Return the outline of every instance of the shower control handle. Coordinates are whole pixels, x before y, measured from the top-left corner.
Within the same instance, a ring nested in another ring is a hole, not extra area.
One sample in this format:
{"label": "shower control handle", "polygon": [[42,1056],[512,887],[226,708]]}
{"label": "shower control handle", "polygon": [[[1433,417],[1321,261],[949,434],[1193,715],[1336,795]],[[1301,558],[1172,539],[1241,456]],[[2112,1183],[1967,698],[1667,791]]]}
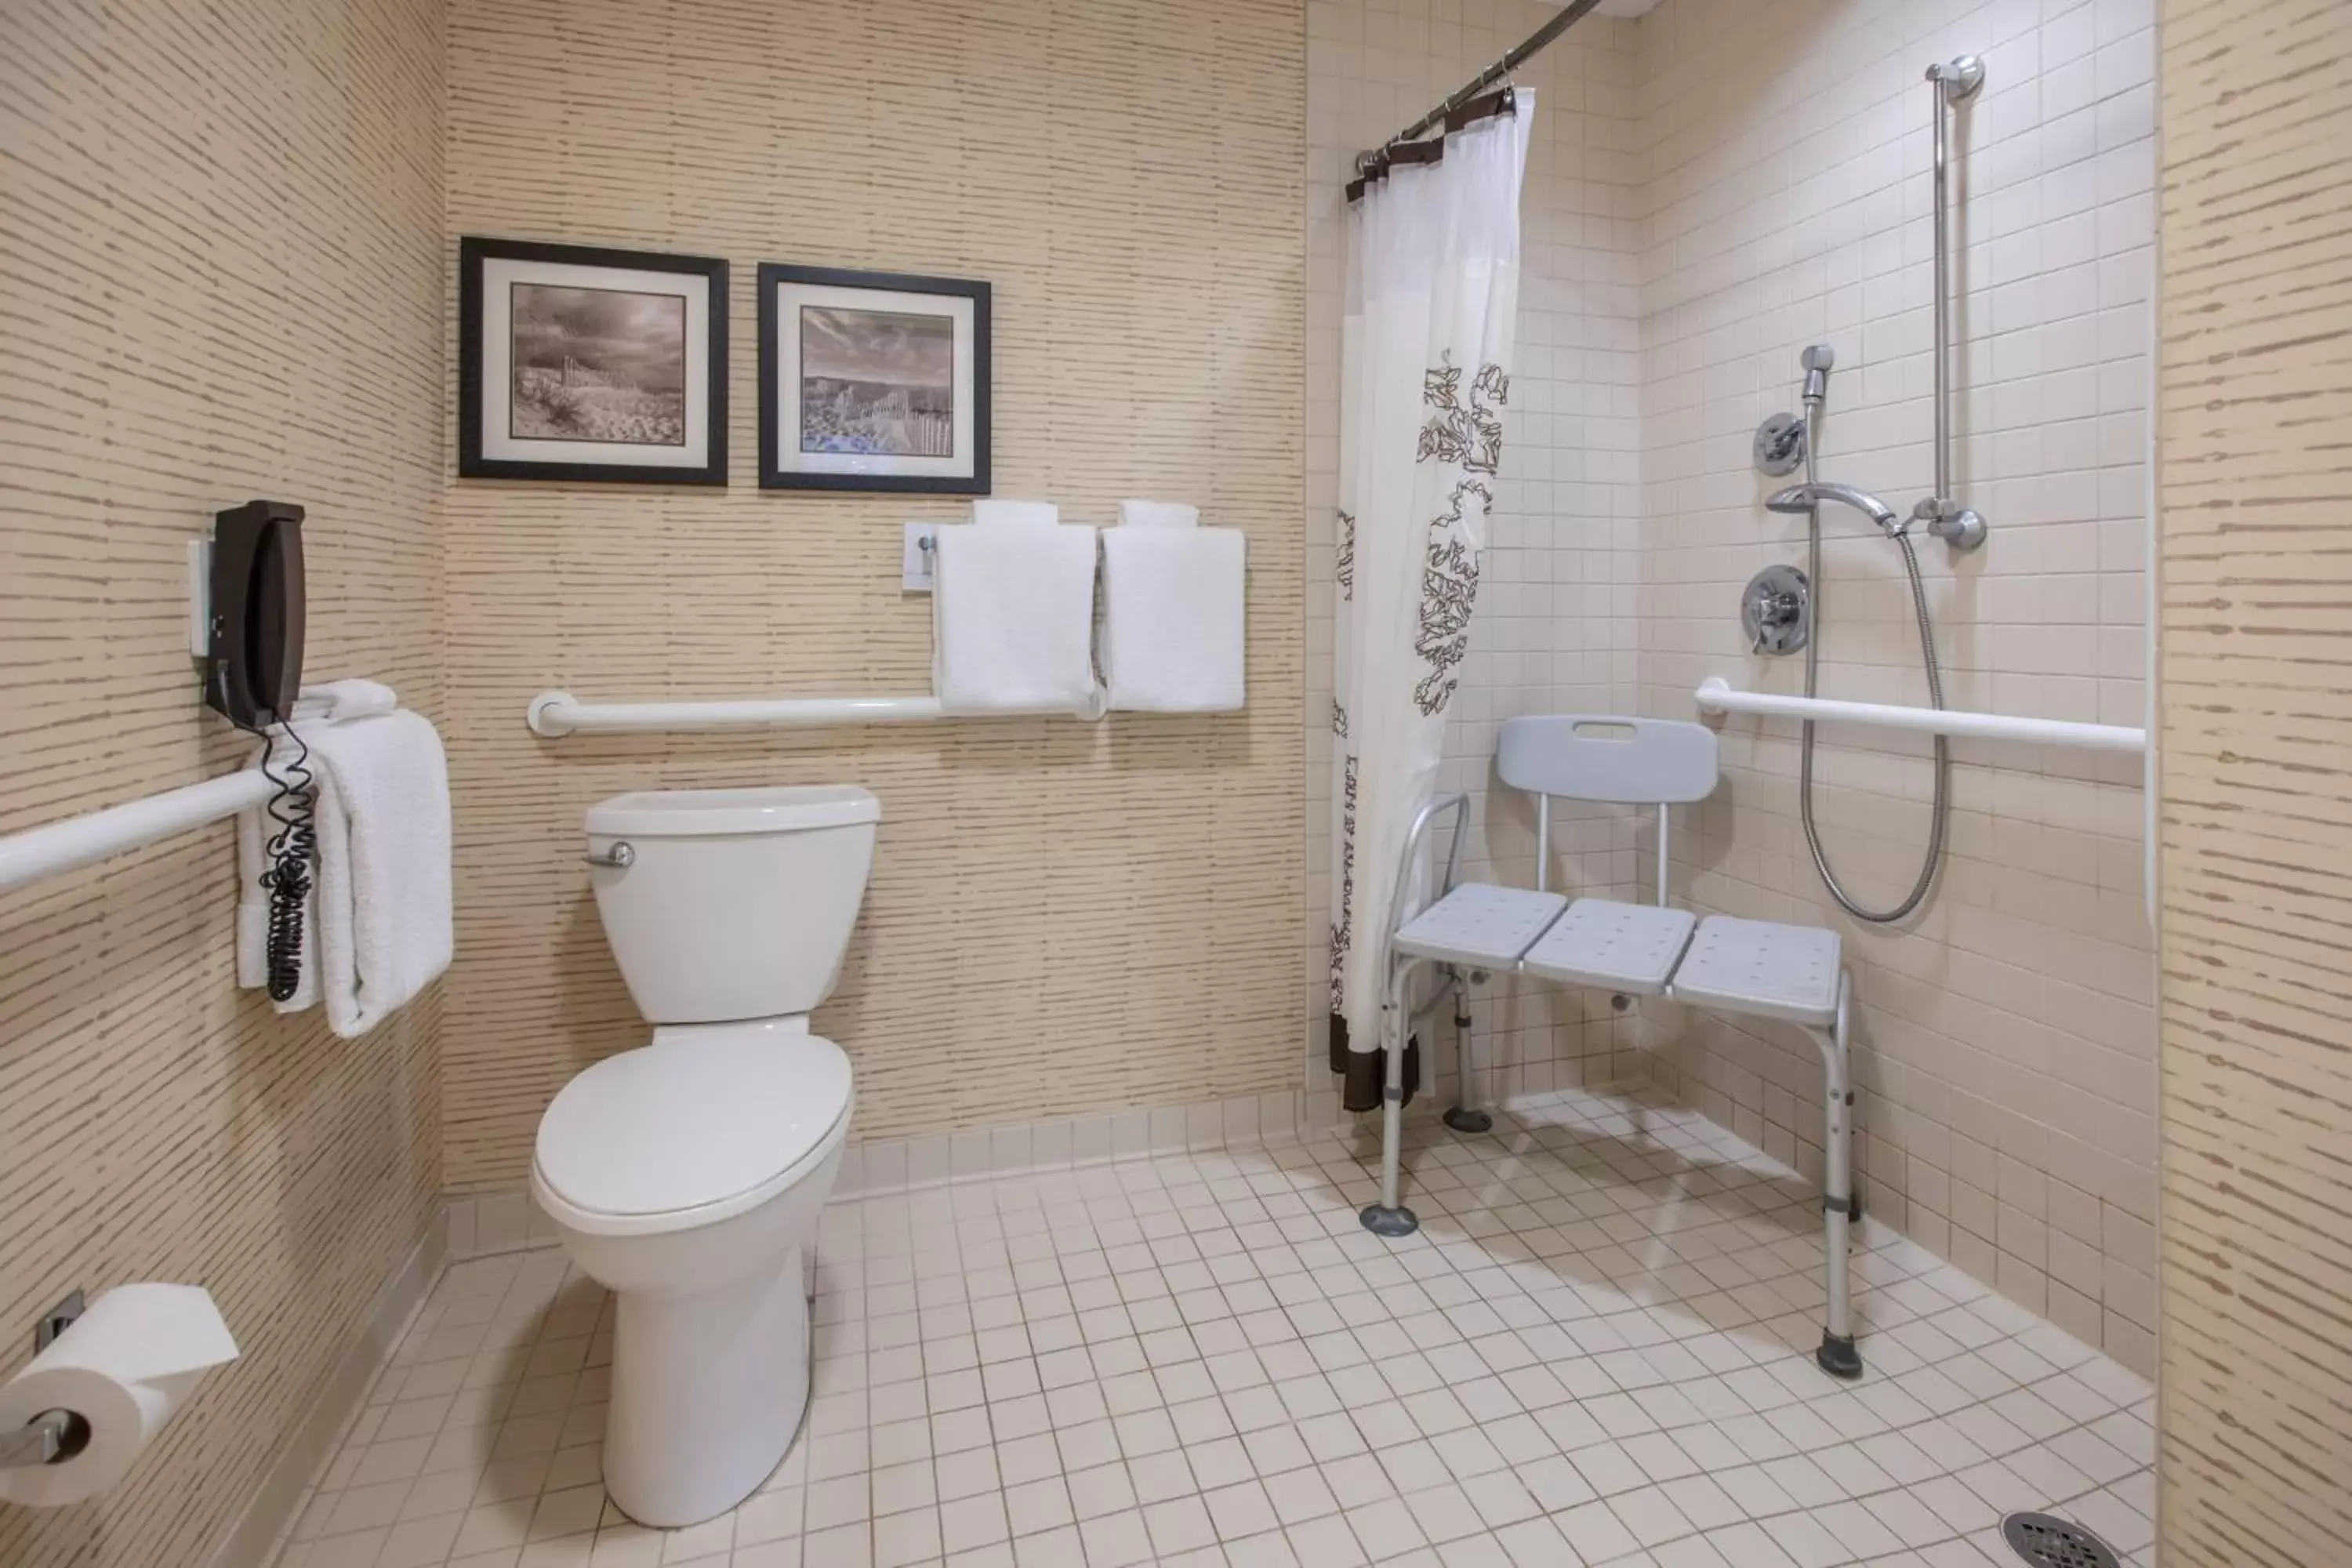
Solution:
{"label": "shower control handle", "polygon": [[1790,565],[1775,563],[1756,574],[1742,592],[1741,621],[1754,654],[1785,654],[1802,650],[1809,639],[1811,628],[1811,584],[1803,571]]}

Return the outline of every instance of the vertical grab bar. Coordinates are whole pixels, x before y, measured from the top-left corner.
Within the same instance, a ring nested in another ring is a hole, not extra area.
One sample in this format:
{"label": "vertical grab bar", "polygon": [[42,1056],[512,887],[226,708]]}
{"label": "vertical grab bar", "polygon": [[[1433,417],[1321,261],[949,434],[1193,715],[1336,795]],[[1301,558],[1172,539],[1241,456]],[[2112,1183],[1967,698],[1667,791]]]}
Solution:
{"label": "vertical grab bar", "polygon": [[1937,97],[1933,123],[1933,265],[1934,493],[1916,503],[1911,516],[1957,550],[1970,551],[1983,543],[1987,524],[1979,513],[1960,506],[1952,493],[1949,350],[1951,300],[1948,180],[1949,158],[1948,125],[1952,107],[1971,98],[1982,86],[1986,70],[1979,57],[1963,54],[1948,63],[1931,64],[1925,74]]}

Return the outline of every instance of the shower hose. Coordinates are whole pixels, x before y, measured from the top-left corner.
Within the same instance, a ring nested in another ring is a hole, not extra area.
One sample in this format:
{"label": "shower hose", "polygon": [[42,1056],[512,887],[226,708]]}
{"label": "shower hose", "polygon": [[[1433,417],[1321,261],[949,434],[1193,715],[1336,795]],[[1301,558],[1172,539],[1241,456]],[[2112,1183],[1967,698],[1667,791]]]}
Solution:
{"label": "shower hose", "polygon": [[[1846,912],[1865,922],[1884,924],[1902,921],[1921,904],[1933,884],[1942,859],[1948,815],[1948,757],[1947,738],[1938,732],[1933,742],[1934,773],[1932,816],[1928,845],[1915,883],[1897,905],[1878,910],[1862,905],[1841,883],[1823,848],[1813,806],[1815,723],[1808,719],[1801,727],[1800,795],[1801,821],[1812,862],[1830,894]],[[1938,663],[1919,562],[1907,531],[1892,535],[1902,553],[1911,590],[1931,706],[1938,710],[1945,707]],[[1809,512],[1808,574],[1812,595],[1813,631],[1804,645],[1804,695],[1816,698],[1822,590],[1821,509],[1817,502]],[[1818,482],[1816,461],[1819,403],[1809,399],[1806,409],[1805,473],[1808,484]]]}

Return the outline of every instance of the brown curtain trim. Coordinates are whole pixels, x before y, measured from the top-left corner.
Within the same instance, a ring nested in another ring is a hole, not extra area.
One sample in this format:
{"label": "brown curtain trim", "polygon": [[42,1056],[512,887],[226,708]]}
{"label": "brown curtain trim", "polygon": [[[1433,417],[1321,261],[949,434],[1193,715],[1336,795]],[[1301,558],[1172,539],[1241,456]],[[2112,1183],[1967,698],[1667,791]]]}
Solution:
{"label": "brown curtain trim", "polygon": [[[1351,1112],[1371,1111],[1381,1108],[1386,1060],[1381,1052],[1358,1053],[1349,1049],[1348,1028],[1344,1016],[1334,1012],[1329,1017],[1328,1067],[1342,1079],[1342,1108]],[[1421,1054],[1416,1035],[1408,1037],[1403,1055],[1403,1103],[1409,1105],[1416,1094],[1419,1083]]]}

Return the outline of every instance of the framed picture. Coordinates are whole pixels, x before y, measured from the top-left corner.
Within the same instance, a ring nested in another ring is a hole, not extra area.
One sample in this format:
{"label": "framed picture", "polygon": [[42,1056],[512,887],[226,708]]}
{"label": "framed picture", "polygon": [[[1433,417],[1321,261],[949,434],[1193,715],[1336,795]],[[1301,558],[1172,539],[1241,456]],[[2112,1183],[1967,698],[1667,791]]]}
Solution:
{"label": "framed picture", "polygon": [[721,259],[467,237],[460,244],[458,474],[460,478],[726,485],[728,264]]}
{"label": "framed picture", "polygon": [[763,264],[759,268],[761,484],[767,488],[987,495],[990,491],[990,287],[986,282]]}

